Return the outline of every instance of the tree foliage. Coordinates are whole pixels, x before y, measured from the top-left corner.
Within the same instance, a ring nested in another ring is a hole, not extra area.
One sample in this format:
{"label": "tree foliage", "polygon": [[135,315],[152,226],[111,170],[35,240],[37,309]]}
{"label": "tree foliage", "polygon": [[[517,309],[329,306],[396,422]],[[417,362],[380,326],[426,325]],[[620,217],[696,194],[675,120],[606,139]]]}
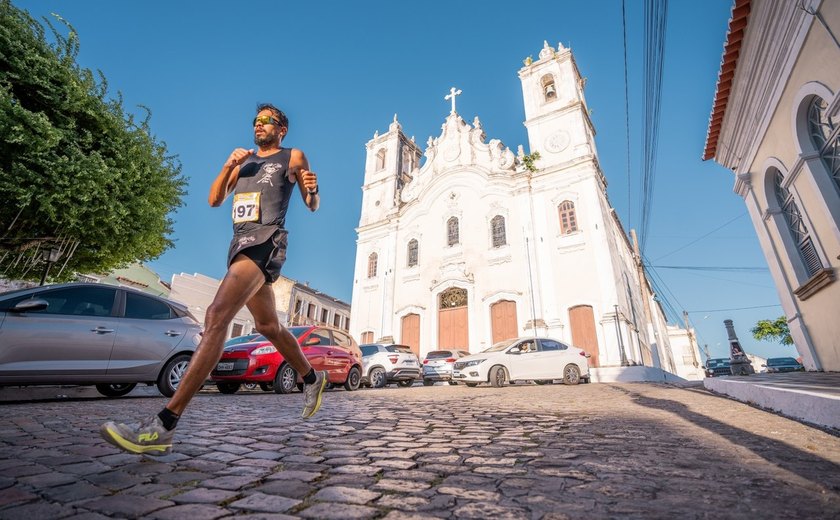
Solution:
{"label": "tree foliage", "polygon": [[19,259],[34,257],[37,250],[58,242],[78,244],[61,277],[66,279],[74,272],[104,272],[128,263],[153,259],[172,246],[170,213],[181,205],[186,183],[178,159],[169,154],[165,144],[151,136],[148,109],[142,122],[124,111],[120,97],[108,97],[106,78],[76,64],[79,37],[71,25],[56,15],[61,32],[46,18],[42,24],[6,0],[0,0],[0,202],[0,277],[36,279],[41,270],[29,268]]}
{"label": "tree foliage", "polygon": [[793,345],[793,340],[790,334],[787,319],[784,315],[774,320],[761,320],[757,322],[756,326],[751,329],[754,338],[761,341],[775,341],[785,345]]}

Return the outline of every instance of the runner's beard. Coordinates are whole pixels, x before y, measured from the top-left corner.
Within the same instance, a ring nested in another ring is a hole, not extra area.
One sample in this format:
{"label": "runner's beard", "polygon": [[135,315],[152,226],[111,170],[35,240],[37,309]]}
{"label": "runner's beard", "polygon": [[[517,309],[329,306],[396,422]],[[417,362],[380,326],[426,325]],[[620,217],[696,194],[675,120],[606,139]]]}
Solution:
{"label": "runner's beard", "polygon": [[254,138],[254,143],[258,146],[263,146],[272,144],[277,141],[277,136],[270,133],[266,133],[261,136],[255,135]]}

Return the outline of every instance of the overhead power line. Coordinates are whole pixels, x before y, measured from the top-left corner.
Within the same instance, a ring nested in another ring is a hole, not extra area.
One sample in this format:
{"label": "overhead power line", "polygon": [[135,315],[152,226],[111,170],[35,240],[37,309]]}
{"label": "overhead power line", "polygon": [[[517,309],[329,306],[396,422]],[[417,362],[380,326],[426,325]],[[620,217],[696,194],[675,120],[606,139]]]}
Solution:
{"label": "overhead power line", "polygon": [[697,310],[685,311],[691,313],[700,313],[723,312],[741,310],[745,310],[765,308],[781,307],[781,304],[776,304],[772,305],[768,305],[756,306],[733,308],[705,310]]}
{"label": "overhead power line", "polygon": [[644,10],[645,27],[644,32],[645,49],[644,60],[644,74],[643,127],[641,191],[642,195],[640,238],[640,248],[644,253],[647,240],[653,201],[653,195],[661,102],[661,92],[665,46],[667,11],[667,0],[646,0]]}
{"label": "overhead power line", "polygon": [[767,272],[769,268],[763,267],[737,267],[715,266],[670,266],[657,265],[647,267],[654,267],[658,269],[690,270],[703,271],[712,271],[735,272]]}
{"label": "overhead power line", "polygon": [[653,261],[658,261],[664,258],[682,250],[694,244],[707,237],[730,224],[740,218],[746,215],[746,211],[745,211],[705,234],[678,248],[664,255],[658,257]]}

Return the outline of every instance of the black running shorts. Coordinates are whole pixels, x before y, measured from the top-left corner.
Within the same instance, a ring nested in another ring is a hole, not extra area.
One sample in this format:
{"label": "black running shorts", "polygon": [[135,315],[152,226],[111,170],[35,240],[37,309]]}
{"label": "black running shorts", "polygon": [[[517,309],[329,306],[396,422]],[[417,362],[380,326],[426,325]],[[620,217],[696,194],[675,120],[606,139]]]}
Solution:
{"label": "black running shorts", "polygon": [[236,256],[240,254],[245,256],[252,260],[262,271],[268,284],[275,282],[280,277],[280,272],[286,257],[287,239],[288,234],[285,230],[279,229],[268,235],[259,232],[242,235],[234,235],[229,251],[228,260],[228,268]]}

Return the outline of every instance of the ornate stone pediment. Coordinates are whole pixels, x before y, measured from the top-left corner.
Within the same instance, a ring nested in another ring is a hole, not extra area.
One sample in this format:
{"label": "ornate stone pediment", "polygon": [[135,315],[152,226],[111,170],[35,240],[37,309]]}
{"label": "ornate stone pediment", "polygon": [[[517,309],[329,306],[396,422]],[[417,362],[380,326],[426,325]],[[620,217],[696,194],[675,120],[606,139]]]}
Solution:
{"label": "ornate stone pediment", "polygon": [[444,122],[441,135],[436,138],[429,137],[424,155],[426,160],[423,166],[411,173],[411,178],[403,187],[401,194],[401,202],[409,202],[417,197],[424,187],[430,183],[435,177],[449,170],[466,166],[474,166],[496,174],[511,174],[515,172],[516,158],[513,152],[497,139],[493,139],[486,143],[486,135],[477,116],[471,126],[455,112],[451,112]]}

